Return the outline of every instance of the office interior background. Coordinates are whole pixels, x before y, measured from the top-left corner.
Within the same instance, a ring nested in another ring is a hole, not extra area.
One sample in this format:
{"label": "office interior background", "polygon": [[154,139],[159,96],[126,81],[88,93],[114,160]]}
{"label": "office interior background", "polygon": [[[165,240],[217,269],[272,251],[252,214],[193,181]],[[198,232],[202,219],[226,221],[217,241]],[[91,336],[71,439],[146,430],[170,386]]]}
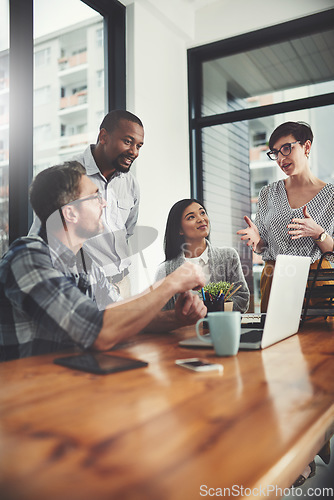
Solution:
{"label": "office interior background", "polygon": [[[203,201],[212,220],[211,242],[218,246],[233,246],[238,250],[254,300],[252,306],[258,311],[259,297],[258,286],[262,263],[237,237],[236,231],[244,226],[243,215],[255,216],[257,196],[261,187],[282,177],[277,165],[266,157],[269,135],[279,123],[289,120],[304,120],[312,126],[315,138],[310,159],[312,171],[324,181],[334,182],[332,159],[334,92],[334,0],[280,0],[158,0],[55,0],[0,0],[1,13],[0,48],[0,250],[2,255],[12,240],[27,233],[32,221],[32,212],[28,200],[28,188],[33,176],[42,169],[71,158],[96,140],[101,119],[110,109],[125,108],[141,117],[145,130],[145,144],[132,169],[141,187],[141,201],[133,264],[132,283],[134,293],[147,287],[154,278],[155,269],[163,259],[162,243],[167,215],[172,204],[182,198],[193,196]],[[149,244],[141,238],[142,225],[158,229],[158,238]]]}

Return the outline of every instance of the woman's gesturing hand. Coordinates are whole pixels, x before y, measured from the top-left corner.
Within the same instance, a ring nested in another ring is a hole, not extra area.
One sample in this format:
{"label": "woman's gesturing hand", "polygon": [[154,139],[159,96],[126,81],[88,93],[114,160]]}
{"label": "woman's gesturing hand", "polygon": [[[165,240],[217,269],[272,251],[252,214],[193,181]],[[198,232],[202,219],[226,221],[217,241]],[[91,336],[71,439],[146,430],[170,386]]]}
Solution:
{"label": "woman's gesturing hand", "polygon": [[289,229],[288,234],[291,235],[291,239],[293,240],[305,237],[311,237],[316,240],[324,230],[321,226],[317,224],[308,212],[306,204],[303,208],[303,213],[304,217],[303,219],[299,218],[294,218],[290,224],[286,227]]}
{"label": "woman's gesturing hand", "polygon": [[260,235],[257,227],[251,220],[248,216],[244,216],[244,219],[248,226],[247,228],[237,231],[237,235],[238,234],[242,235],[240,240],[247,241],[247,246],[251,246],[254,252],[260,242]]}

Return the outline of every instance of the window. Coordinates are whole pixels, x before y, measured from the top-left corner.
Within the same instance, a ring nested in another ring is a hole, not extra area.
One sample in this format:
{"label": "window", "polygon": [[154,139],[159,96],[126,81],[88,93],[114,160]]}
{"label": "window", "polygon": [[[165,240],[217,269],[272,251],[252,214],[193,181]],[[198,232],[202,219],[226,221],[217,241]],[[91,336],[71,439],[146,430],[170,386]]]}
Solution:
{"label": "window", "polygon": [[330,63],[333,59],[334,31],[333,27],[334,9],[325,12],[205,46],[188,50],[189,76],[190,144],[192,185],[193,196],[203,200],[212,219],[212,232],[211,239],[214,244],[234,246],[239,252],[250,290],[253,295],[256,310],[258,306],[258,276],[263,262],[243,244],[235,232],[243,226],[243,215],[255,215],[258,192],[263,185],[278,179],[280,175],[274,163],[269,161],[266,155],[268,138],[278,124],[288,120],[302,120],[310,123],[319,143],[312,148],[312,170],[324,181],[333,182],[333,172],[328,166],[330,136],[334,99],[334,66]]}
{"label": "window", "polygon": [[9,10],[8,0],[0,0],[0,9],[1,13],[0,20],[0,258],[8,248],[9,226],[9,184],[8,180],[9,170],[9,94],[10,90],[9,85]]}
{"label": "window", "polygon": [[69,125],[61,124],[61,129],[60,133],[61,137],[69,137],[80,134],[85,134],[87,130],[87,124]]}
{"label": "window", "polygon": [[36,106],[40,106],[49,102],[51,93],[50,91],[50,87],[49,85],[34,90],[34,105]]}
{"label": "window", "polygon": [[252,138],[253,145],[257,147],[257,146],[261,146],[266,145],[267,139],[267,134],[265,131],[257,132],[259,131],[254,131]]}
{"label": "window", "polygon": [[44,48],[46,49],[39,50],[36,52],[35,53],[35,66],[38,67],[42,67],[46,66],[50,64],[51,56],[51,52],[50,48]]}
{"label": "window", "polygon": [[44,150],[45,144],[46,142],[50,141],[51,133],[51,125],[49,124],[43,124],[45,125],[41,125],[34,128],[34,140],[35,148],[38,150]]}
{"label": "window", "polygon": [[[11,107],[4,105],[4,113],[0,117],[0,138],[5,146],[1,158],[8,157],[5,165],[0,159],[0,219],[4,213],[7,221],[4,225],[11,241],[27,233],[32,221],[32,212],[29,202],[29,186],[34,173],[53,164],[73,157],[78,151],[82,151],[91,140],[96,141],[97,127],[95,122],[97,113],[106,113],[109,109],[126,108],[125,61],[125,7],[116,0],[58,0],[53,4],[46,0],[14,0],[0,0],[1,13],[0,48],[0,102],[5,90],[10,97]],[[96,92],[96,71],[105,69],[107,88]],[[9,13],[13,32],[21,35],[11,37],[10,57],[11,63],[9,72],[9,42],[6,47],[1,45],[2,40],[8,39]],[[77,105],[62,107],[61,89],[70,90],[67,96],[77,100]],[[101,30],[100,39],[108,43],[96,47],[96,30]],[[20,148],[17,148],[17,136],[20,136]],[[87,56],[89,52],[92,56],[89,66]],[[75,95],[70,91],[75,88],[80,91]],[[71,129],[75,135],[65,137]],[[9,73],[12,83],[9,95]],[[2,127],[7,115],[7,127]],[[11,126],[8,134],[9,113]],[[9,208],[4,208],[4,202],[9,203]],[[108,61],[108,67],[104,68],[104,61]],[[49,92],[50,99],[45,99]]]}

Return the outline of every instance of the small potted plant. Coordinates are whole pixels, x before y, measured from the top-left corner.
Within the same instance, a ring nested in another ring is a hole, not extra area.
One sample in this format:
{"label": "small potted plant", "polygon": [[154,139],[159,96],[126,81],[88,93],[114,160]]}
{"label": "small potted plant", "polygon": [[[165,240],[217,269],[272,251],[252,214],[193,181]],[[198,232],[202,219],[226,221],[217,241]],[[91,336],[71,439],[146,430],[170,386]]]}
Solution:
{"label": "small potted plant", "polygon": [[202,297],[205,304],[207,308],[208,312],[220,311],[229,310],[229,311],[233,310],[233,303],[228,299],[232,294],[234,286],[234,283],[219,281],[221,282],[211,282],[204,286],[201,291]]}

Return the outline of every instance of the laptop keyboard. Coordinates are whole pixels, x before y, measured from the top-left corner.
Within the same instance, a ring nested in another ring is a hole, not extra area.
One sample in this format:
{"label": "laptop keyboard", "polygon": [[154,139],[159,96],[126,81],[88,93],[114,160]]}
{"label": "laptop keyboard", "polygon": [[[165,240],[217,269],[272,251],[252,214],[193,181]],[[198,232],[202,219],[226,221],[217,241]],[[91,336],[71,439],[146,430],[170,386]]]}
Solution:
{"label": "laptop keyboard", "polygon": [[252,328],[256,329],[265,327],[264,326],[266,314],[267,313],[244,313],[243,315],[242,313],[241,324],[241,328],[248,328],[246,329]]}
{"label": "laptop keyboard", "polygon": [[261,341],[263,333],[263,330],[251,330],[240,335],[240,342],[255,343]]}

